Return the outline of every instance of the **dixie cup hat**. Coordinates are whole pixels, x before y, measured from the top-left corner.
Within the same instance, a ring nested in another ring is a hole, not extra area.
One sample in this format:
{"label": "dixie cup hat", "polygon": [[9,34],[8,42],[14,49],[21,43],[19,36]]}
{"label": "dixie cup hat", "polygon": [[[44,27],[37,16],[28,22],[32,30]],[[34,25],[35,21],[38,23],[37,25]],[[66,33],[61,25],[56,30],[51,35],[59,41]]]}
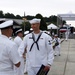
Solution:
{"label": "dixie cup hat", "polygon": [[15,32],[16,34],[23,31],[21,30],[23,29],[20,29]]}
{"label": "dixie cup hat", "polygon": [[31,23],[29,24],[40,23],[41,19],[33,18],[35,19],[33,19],[29,21]]}
{"label": "dixie cup hat", "polygon": [[0,29],[8,27],[13,25],[13,20],[9,20],[7,21],[6,21],[0,24]]}

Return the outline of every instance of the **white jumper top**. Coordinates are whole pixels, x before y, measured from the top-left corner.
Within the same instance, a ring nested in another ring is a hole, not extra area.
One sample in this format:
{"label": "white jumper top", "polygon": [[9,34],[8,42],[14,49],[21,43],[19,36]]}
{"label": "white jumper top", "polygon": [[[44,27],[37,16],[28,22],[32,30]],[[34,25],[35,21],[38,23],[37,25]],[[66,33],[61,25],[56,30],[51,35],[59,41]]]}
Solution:
{"label": "white jumper top", "polygon": [[18,64],[16,63],[20,62],[20,58],[18,53],[17,50],[18,49],[16,45],[13,41],[9,40],[9,38],[8,37],[4,35],[0,35],[0,75],[14,75],[14,71],[13,68],[14,64]]}
{"label": "white jumper top", "polygon": [[[18,50],[20,55],[23,54],[25,48],[27,48],[27,63],[29,67],[31,65],[33,67],[40,67],[43,63],[43,65],[47,65],[50,64],[50,66],[53,62],[54,57],[53,52],[54,54],[53,50],[52,43],[51,44],[52,39],[49,35],[43,32],[42,33],[42,34],[39,40],[38,39],[39,50],[38,50],[35,42],[34,44],[31,51],[30,52],[30,48],[34,41],[33,41],[32,37],[32,33],[29,34],[24,37],[23,41],[20,46]],[[35,38],[35,40],[36,40],[39,34],[34,34]]]}

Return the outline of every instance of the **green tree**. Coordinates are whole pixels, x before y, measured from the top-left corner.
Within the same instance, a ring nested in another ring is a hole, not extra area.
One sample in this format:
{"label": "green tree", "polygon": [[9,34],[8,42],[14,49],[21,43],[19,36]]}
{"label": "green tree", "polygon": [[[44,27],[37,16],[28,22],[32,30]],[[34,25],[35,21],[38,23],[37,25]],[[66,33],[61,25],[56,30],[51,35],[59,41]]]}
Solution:
{"label": "green tree", "polygon": [[56,25],[57,25],[57,16],[53,15],[52,14],[49,18],[51,24],[52,23]]}
{"label": "green tree", "polygon": [[62,21],[63,25],[66,24],[66,21],[64,20]]}
{"label": "green tree", "polygon": [[3,11],[0,11],[0,18],[3,18],[4,16]]}
{"label": "green tree", "polygon": [[25,22],[26,26],[25,24],[25,30],[28,31],[30,30],[31,26],[32,25],[28,22]]}
{"label": "green tree", "polygon": [[19,15],[16,15],[15,18],[17,19],[21,19],[23,18]]}
{"label": "green tree", "polygon": [[14,19],[15,17],[15,15],[11,13],[10,15],[10,13],[6,13],[5,16],[5,18],[10,18]]}
{"label": "green tree", "polygon": [[[24,29],[25,29],[25,31],[30,31],[31,26],[29,22],[23,22],[21,26],[22,26],[22,28],[24,32]],[[25,25],[25,26],[24,26]],[[24,28],[25,27],[25,28]]]}
{"label": "green tree", "polygon": [[41,19],[40,25],[40,29],[43,30],[47,30],[47,26],[45,21],[42,15],[40,14],[38,14],[34,17],[40,19]]}
{"label": "green tree", "polygon": [[29,15],[24,17],[29,20],[30,20],[34,18],[34,16],[31,16]]}

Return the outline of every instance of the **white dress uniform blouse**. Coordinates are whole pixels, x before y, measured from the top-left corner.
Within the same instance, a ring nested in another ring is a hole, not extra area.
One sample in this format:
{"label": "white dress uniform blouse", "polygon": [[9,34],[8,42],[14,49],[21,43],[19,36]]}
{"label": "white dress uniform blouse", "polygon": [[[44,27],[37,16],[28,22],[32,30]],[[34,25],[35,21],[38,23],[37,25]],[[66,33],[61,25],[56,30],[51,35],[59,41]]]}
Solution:
{"label": "white dress uniform blouse", "polygon": [[9,38],[8,37],[4,35],[0,35],[0,75],[14,75],[13,65],[18,63],[19,61],[20,63],[20,58],[18,53],[17,50],[18,49],[16,45],[13,41],[9,40]]}
{"label": "white dress uniform blouse", "polygon": [[16,37],[15,37],[14,41],[17,45],[19,47],[22,41],[22,39],[18,36]]}
{"label": "white dress uniform blouse", "polygon": [[[54,38],[54,40],[56,43],[58,40],[59,45],[58,45],[60,48],[60,42],[61,42],[60,38]],[[57,41],[56,41],[56,40],[57,40]]]}
{"label": "white dress uniform blouse", "polygon": [[[19,68],[16,68],[15,66],[16,74],[17,75],[24,75],[24,60],[23,55],[19,57],[21,57],[21,63]],[[15,37],[14,41],[17,45],[18,49],[22,41],[21,37],[17,36],[18,37]],[[18,50],[17,49],[17,51],[18,51]]]}
{"label": "white dress uniform blouse", "polygon": [[69,36],[69,32],[68,29],[65,33],[65,40],[67,41]]}
{"label": "white dress uniform blouse", "polygon": [[60,42],[61,42],[60,38],[54,38],[54,41],[59,43],[59,45],[57,45],[54,49],[55,53],[54,51],[54,55],[60,55]]}
{"label": "white dress uniform blouse", "polygon": [[[47,65],[50,64],[50,66],[53,62],[54,57],[53,52],[53,50],[51,42],[52,39],[51,38],[48,34],[42,32],[42,34],[39,39],[38,41],[39,49],[38,51],[37,47],[35,42],[30,52],[30,48],[34,41],[33,41],[32,37],[32,33],[29,34],[24,37],[23,41],[20,46],[18,50],[20,55],[22,55],[24,51],[25,48],[27,48],[27,66],[38,67],[40,67],[43,63],[43,65]],[[34,34],[35,36],[35,40],[37,38],[39,34]]]}

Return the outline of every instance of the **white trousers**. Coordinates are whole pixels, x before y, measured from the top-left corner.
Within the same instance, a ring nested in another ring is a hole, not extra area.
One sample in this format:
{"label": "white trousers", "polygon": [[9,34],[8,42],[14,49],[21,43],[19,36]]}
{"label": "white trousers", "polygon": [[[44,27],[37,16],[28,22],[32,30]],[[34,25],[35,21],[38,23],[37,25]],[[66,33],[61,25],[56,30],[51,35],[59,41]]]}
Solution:
{"label": "white trousers", "polygon": [[68,34],[66,36],[65,34],[65,39],[67,42],[69,35]]}
{"label": "white trousers", "polygon": [[25,61],[24,73],[28,72],[27,71],[27,65]]}
{"label": "white trousers", "polygon": [[31,67],[27,67],[27,71],[28,75],[36,75],[40,68],[41,67],[33,67],[29,66]]}
{"label": "white trousers", "polygon": [[54,50],[54,55],[59,55],[60,53],[60,47],[58,46],[56,46]]}
{"label": "white trousers", "polygon": [[14,68],[15,74],[18,75],[24,75],[24,58],[21,58],[21,63],[19,68],[15,67]]}

